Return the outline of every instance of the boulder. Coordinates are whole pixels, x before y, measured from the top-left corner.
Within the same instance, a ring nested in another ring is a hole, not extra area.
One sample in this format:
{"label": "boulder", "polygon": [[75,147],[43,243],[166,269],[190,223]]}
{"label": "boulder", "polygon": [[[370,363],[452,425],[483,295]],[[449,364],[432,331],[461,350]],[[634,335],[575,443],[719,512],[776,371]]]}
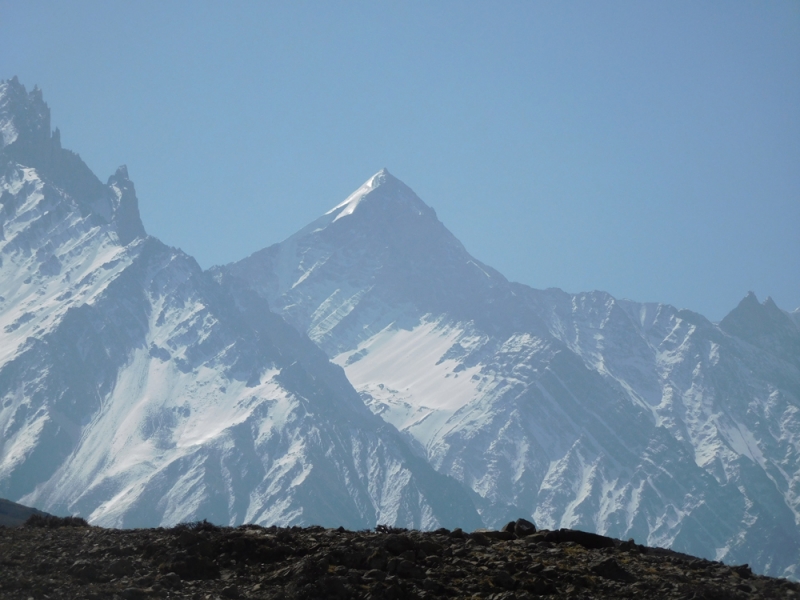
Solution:
{"label": "boulder", "polygon": [[523,518],[519,518],[514,524],[513,532],[519,537],[525,537],[536,533],[537,529],[533,523]]}

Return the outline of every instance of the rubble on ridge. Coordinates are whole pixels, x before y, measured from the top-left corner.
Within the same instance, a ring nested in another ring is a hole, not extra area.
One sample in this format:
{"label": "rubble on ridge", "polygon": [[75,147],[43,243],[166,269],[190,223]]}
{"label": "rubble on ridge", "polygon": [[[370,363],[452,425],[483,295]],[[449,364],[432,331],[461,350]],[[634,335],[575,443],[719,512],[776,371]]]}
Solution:
{"label": "rubble on ridge", "polygon": [[154,598],[365,599],[483,598],[494,600],[521,600],[537,598],[626,598],[699,599],[800,598],[800,584],[786,580],[754,575],[747,566],[730,566],[669,551],[573,530],[539,531],[524,519],[496,531],[411,531],[382,526],[373,531],[351,531],[318,527],[218,527],[204,521],[167,528],[119,530],[87,526],[78,521],[39,519],[19,528],[0,527],[0,597],[10,599],[71,598],[132,600]]}

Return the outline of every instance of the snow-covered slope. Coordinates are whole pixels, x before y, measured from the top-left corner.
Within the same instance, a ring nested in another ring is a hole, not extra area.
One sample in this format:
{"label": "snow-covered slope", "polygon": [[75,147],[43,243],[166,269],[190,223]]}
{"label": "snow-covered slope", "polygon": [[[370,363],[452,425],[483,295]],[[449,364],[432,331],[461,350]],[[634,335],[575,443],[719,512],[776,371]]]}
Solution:
{"label": "snow-covered slope", "polygon": [[604,293],[568,294],[558,290],[539,291],[512,282],[471,256],[412,190],[384,170],[372,177],[348,199],[287,240],[219,270],[247,284],[300,331],[306,332],[345,372],[372,410],[406,434],[436,469],[463,481],[481,497],[480,509],[486,522],[497,526],[511,515],[527,514],[546,527],[577,527],[732,562],[747,562],[762,572],[796,577],[800,554],[800,356],[797,326],[769,300],[762,305],[751,295],[718,326],[695,313],[663,305],[619,301]]}
{"label": "snow-covered slope", "polygon": [[324,524],[360,528],[382,523],[428,528],[444,525],[478,526],[480,521],[467,491],[456,481],[441,475],[411,451],[399,432],[371,413],[346,378],[309,339],[271,312],[263,299],[222,275],[205,274],[191,257],[144,234],[134,189],[123,166],[104,186],[75,154],[61,149],[57,133],[50,134],[49,111],[38,90],[28,93],[16,79],[0,83],[0,203],[0,495],[56,513],[78,513],[95,523],[110,526],[150,526],[201,518],[223,523]]}

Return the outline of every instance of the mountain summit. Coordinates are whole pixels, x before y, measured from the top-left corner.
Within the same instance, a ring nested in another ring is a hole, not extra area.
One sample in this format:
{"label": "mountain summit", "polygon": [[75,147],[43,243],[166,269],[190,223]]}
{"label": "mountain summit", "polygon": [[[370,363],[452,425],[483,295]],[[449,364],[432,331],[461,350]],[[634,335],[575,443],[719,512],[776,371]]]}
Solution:
{"label": "mountain summit", "polygon": [[779,308],[769,296],[763,303],[759,303],[754,293],[750,292],[720,323],[721,329],[769,352],[779,358],[794,361],[795,365],[800,369],[800,332],[790,316]]}
{"label": "mountain summit", "polygon": [[248,282],[295,326],[306,332],[325,349],[329,341],[338,346],[342,338],[355,339],[365,334],[359,315],[369,312],[373,327],[398,320],[398,310],[415,314],[457,310],[462,318],[486,321],[487,313],[496,315],[495,325],[502,322],[507,302],[512,295],[510,285],[502,275],[469,255],[465,248],[439,220],[434,210],[427,205],[407,186],[384,169],[369,179],[344,201],[283,242],[269,247],[225,268],[229,273]]}
{"label": "mountain summit", "polygon": [[13,146],[16,152],[25,153],[26,149],[30,153],[35,153],[35,149],[41,151],[43,147],[49,145],[60,149],[60,135],[58,131],[50,133],[50,111],[43,99],[41,91],[36,87],[29,93],[15,76],[12,80],[0,81],[0,149],[5,149]]}
{"label": "mountain summit", "polygon": [[146,235],[139,213],[138,202],[133,186],[128,177],[126,168],[121,166],[104,186],[77,154],[61,147],[60,132],[50,130],[50,109],[43,99],[41,91],[36,87],[29,93],[15,76],[12,80],[0,82],[0,163],[22,165],[35,169],[38,177],[66,193],[84,215],[93,214],[94,218],[112,224],[123,245]]}
{"label": "mountain summit", "polygon": [[379,208],[385,211],[402,207],[415,211],[420,215],[424,212],[433,211],[423,203],[410,188],[389,173],[387,169],[383,168],[369,179],[344,201],[325,214],[333,216],[335,221],[354,213],[360,204],[379,203],[384,205]]}

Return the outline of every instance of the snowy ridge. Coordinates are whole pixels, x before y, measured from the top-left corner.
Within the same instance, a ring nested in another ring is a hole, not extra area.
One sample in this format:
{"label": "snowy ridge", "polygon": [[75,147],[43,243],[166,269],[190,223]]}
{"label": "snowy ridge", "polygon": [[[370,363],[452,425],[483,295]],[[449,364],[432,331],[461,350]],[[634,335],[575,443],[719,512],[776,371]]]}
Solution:
{"label": "snowy ridge", "polygon": [[[506,280],[500,274],[471,257],[409,188],[376,176],[331,212],[282,243],[221,269],[246,283],[298,329],[307,332],[345,372],[371,410],[406,434],[435,468],[469,485],[481,498],[480,510],[485,523],[499,527],[512,515],[528,514],[545,527],[576,527],[731,562],[747,562],[764,573],[796,577],[800,554],[800,456],[800,380],[798,334],[794,320],[768,300],[762,305],[750,297],[718,326],[696,314],[664,305],[619,301],[605,293],[567,294],[559,290],[538,291]],[[348,208],[347,220],[330,218]]]}

